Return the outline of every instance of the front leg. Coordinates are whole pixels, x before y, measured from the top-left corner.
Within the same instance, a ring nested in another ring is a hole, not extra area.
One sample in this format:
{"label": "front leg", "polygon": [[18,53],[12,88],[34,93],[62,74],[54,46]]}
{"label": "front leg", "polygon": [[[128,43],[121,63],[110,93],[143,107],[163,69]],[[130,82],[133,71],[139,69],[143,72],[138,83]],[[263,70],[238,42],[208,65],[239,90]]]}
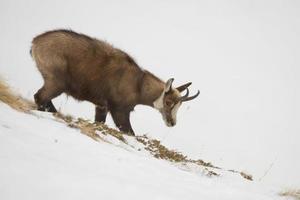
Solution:
{"label": "front leg", "polygon": [[96,122],[100,122],[104,123],[106,121],[107,113],[108,111],[107,106],[96,106],[95,113],[95,120]]}
{"label": "front leg", "polygon": [[117,109],[119,110],[115,110],[111,111],[112,119],[113,117],[114,122],[119,129],[121,131],[129,135],[133,135],[134,137],[134,132],[131,126],[130,119],[130,111],[125,110],[125,111],[121,109]]}

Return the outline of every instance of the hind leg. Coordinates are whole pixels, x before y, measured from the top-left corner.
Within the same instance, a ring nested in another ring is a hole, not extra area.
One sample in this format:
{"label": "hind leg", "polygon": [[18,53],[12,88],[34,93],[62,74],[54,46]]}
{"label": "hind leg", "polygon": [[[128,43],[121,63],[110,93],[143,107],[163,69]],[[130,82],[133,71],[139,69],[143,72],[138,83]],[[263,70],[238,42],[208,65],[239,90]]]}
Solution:
{"label": "hind leg", "polygon": [[63,92],[62,88],[57,85],[58,84],[53,84],[50,82],[45,82],[44,86],[40,89],[38,91],[34,96],[35,101],[38,107],[38,110],[42,111],[51,112],[57,112],[57,111],[53,104],[51,100],[59,95]]}

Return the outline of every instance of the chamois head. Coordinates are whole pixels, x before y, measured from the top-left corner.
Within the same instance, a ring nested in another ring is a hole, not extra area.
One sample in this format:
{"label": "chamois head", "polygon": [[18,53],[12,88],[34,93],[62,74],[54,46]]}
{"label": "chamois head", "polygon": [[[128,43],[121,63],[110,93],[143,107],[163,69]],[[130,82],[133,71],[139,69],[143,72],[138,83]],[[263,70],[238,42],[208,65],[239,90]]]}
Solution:
{"label": "chamois head", "polygon": [[[172,88],[172,84],[174,80],[175,79],[171,78],[166,83],[163,91],[157,100],[154,101],[154,107],[159,110],[160,114],[161,113],[166,125],[169,127],[175,126],[176,124],[176,117],[178,109],[182,103],[182,102],[189,101],[195,98],[200,94],[200,93],[199,89],[198,92],[194,95],[189,97],[189,92],[188,88],[192,83],[190,82],[176,88]],[[180,93],[184,91],[185,90],[186,90],[186,94],[182,97]]]}

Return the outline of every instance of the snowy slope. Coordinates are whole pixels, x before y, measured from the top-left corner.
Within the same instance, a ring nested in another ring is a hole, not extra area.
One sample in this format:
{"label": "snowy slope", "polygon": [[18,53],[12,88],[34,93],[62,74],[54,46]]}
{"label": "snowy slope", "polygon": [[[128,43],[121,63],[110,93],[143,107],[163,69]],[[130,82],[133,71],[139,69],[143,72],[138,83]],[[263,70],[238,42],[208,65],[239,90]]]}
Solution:
{"label": "snowy slope", "polygon": [[[200,89],[201,93],[198,99],[185,104],[179,109],[177,126],[170,128],[166,127],[157,111],[139,105],[132,115],[132,124],[135,132],[142,135],[146,133],[153,138],[159,138],[165,145],[180,149],[192,157],[200,157],[221,166],[247,171],[263,183],[287,187],[300,188],[300,159],[296,158],[300,156],[300,89],[300,36],[300,1],[290,0],[246,0],[242,1],[222,0],[156,0],[152,1],[140,0],[71,0],[62,1],[58,0],[30,0],[26,1],[14,0],[0,0],[0,25],[1,29],[0,46],[0,74],[26,98],[33,99],[33,95],[42,85],[42,79],[29,53],[32,38],[45,31],[60,28],[68,28],[109,42],[133,56],[139,65],[165,80],[174,77],[175,86],[192,80],[191,93]],[[54,100],[55,106],[63,112],[90,119],[94,119],[94,106],[85,102],[79,103],[62,95]],[[107,124],[114,125],[110,119]]]}
{"label": "snowy slope", "polygon": [[134,138],[125,137],[130,145],[121,144],[122,142],[108,138],[110,142],[96,141],[80,133],[78,129],[68,127],[63,123],[56,121],[51,114],[36,112],[29,114],[20,113],[0,102],[0,199],[5,200],[26,199],[30,200],[37,199],[114,199],[191,199],[219,200],[226,199],[272,200],[283,199],[277,195],[278,189],[267,187],[253,181],[249,181],[229,172],[223,173],[218,177],[209,177],[199,171],[187,167],[183,168],[164,160],[156,159],[142,151],[137,151],[138,145],[133,142]]}

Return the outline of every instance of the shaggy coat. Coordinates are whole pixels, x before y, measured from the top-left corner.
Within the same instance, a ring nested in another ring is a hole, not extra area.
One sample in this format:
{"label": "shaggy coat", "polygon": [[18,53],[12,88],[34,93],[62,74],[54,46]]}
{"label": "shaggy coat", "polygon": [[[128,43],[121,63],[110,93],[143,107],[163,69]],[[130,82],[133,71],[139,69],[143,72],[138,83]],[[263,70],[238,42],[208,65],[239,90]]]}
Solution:
{"label": "shaggy coat", "polygon": [[[114,121],[119,129],[130,134],[134,134],[129,119],[129,114],[137,104],[141,104],[154,107],[155,100],[159,98],[165,89],[166,84],[158,78],[149,72],[142,69],[137,65],[133,58],[126,53],[119,49],[115,48],[106,42],[67,30],[54,30],[42,34],[34,38],[32,42],[31,54],[44,80],[44,85],[34,96],[36,103],[41,111],[57,112],[51,101],[51,100],[62,93],[65,93],[79,100],[86,100],[91,102],[96,105],[96,111],[95,120],[101,122],[105,122],[107,112],[110,112]],[[175,103],[179,101],[180,94],[178,90],[174,89],[170,86],[167,97]]]}

